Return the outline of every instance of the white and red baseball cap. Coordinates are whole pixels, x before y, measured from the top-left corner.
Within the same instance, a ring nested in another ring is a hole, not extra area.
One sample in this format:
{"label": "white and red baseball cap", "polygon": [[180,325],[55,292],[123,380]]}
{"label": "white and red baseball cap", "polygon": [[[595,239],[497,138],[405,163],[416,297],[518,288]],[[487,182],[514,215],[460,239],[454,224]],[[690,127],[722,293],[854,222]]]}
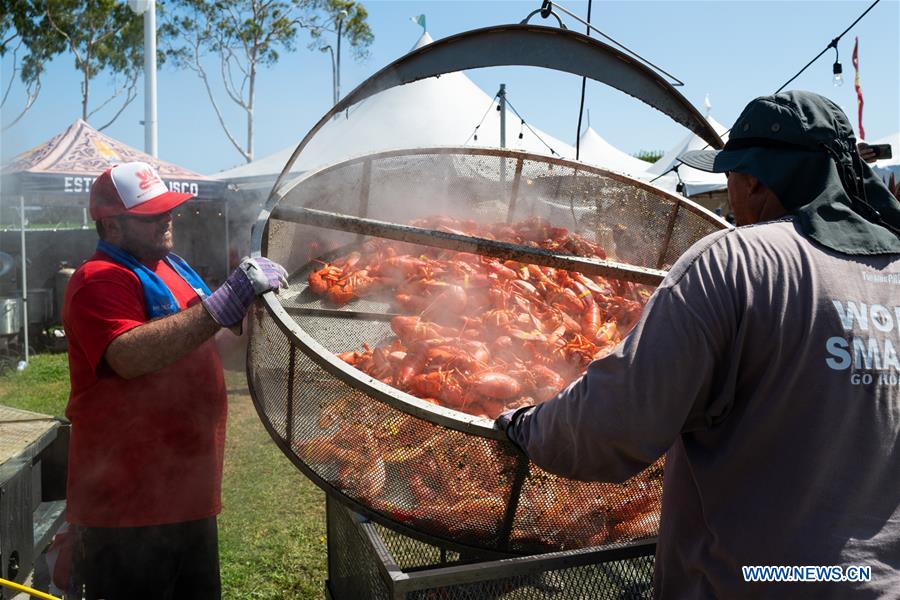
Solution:
{"label": "white and red baseball cap", "polygon": [[154,168],[145,162],[130,162],[116,165],[106,170],[91,186],[89,203],[91,216],[94,220],[121,215],[153,216],[169,211],[191,198],[193,194],[170,191]]}

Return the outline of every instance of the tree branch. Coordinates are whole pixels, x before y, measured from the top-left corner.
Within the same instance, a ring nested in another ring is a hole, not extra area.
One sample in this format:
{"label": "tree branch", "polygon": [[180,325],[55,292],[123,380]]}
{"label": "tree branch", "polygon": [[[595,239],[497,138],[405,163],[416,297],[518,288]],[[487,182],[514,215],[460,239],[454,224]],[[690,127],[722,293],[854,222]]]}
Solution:
{"label": "tree branch", "polygon": [[57,26],[49,9],[47,9],[44,14],[46,15],[52,27],[67,41],[71,51],[75,57],[76,61],[76,65],[83,62],[76,45],[72,39],[67,33]]}
{"label": "tree branch", "polygon": [[126,22],[121,25],[117,28],[113,30],[110,30],[103,34],[98,37],[92,41],[92,44],[96,44],[100,43],[112,35],[118,34],[124,28],[130,24]]}
{"label": "tree branch", "polygon": [[89,118],[109,104],[123,93],[127,91],[129,95],[135,88],[137,80],[137,76],[136,74],[129,77],[126,84],[117,89],[109,98],[93,110],[87,114]]}
{"label": "tree branch", "polygon": [[[230,61],[229,63],[230,57],[226,58],[220,51],[220,65],[224,89],[233,102],[246,109],[246,105],[243,99],[243,84],[239,92],[234,86],[231,76]],[[246,83],[246,76],[244,80]]]}
{"label": "tree branch", "polygon": [[247,162],[250,162],[251,157],[236,140],[228,128],[212,92],[207,75],[200,62],[199,49],[199,41],[195,46],[195,53],[194,60],[197,72],[203,82],[209,98],[220,124],[227,138]]}
{"label": "tree branch", "polygon": [[21,120],[30,109],[34,103],[40,91],[41,86],[39,76],[34,81],[30,83],[26,89],[29,89],[26,104],[18,116],[8,124],[2,127],[1,131],[5,131],[14,126],[17,122]]}
{"label": "tree branch", "polygon": [[[131,80],[131,84],[128,89],[128,93],[124,103],[109,122],[98,128],[98,131],[102,131],[113,123],[121,114],[130,103],[136,98],[137,94],[136,88],[137,86],[137,76],[134,76]],[[108,104],[108,100],[104,105]],[[117,92],[117,95],[121,92]]]}
{"label": "tree branch", "polygon": [[229,59],[233,58],[233,59],[239,70],[245,78],[249,75],[248,71],[243,66],[240,61],[236,56],[232,48],[228,46]]}
{"label": "tree branch", "polygon": [[5,105],[15,79],[15,75],[18,70],[17,65],[17,54],[22,43],[21,39],[12,52],[12,65],[9,83],[7,85],[3,95],[2,101],[0,101],[0,109]]}
{"label": "tree branch", "polygon": [[[7,44],[8,44],[21,35],[16,31],[10,35],[7,39],[0,41],[0,48],[5,48]],[[17,48],[23,43],[20,41]]]}
{"label": "tree branch", "polygon": [[[289,20],[289,24],[296,25],[303,29],[310,30],[314,28],[314,26],[309,25],[299,17],[290,21]],[[276,33],[274,29],[268,32],[263,41],[256,45],[259,46],[264,45],[269,43],[273,35]]]}
{"label": "tree branch", "polygon": [[[233,31],[241,31],[241,19],[239,14],[234,11],[233,7],[229,7],[228,13],[229,17],[228,18],[232,21],[231,27]],[[224,37],[224,34],[220,34],[220,44],[230,48],[228,50],[232,49],[228,45],[221,41]],[[245,52],[248,53],[248,49],[245,42],[241,40],[240,41]],[[254,11],[254,21],[256,16]]]}

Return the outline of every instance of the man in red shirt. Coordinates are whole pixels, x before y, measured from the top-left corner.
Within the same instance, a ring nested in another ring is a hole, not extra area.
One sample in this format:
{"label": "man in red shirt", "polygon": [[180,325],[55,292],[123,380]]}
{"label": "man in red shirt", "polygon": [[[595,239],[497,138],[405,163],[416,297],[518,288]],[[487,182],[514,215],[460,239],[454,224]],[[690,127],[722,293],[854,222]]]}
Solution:
{"label": "man in red shirt", "polygon": [[220,594],[216,517],[219,511],[226,414],[226,393],[221,366],[212,337],[221,327],[238,327],[256,296],[287,284],[284,269],[262,257],[245,260],[214,293],[186,263],[172,252],[172,210],[193,196],[169,191],[153,168],[142,162],[119,164],[104,172],[91,187],[90,209],[100,237],[96,254],[77,270],[66,290],[63,321],[69,343],[71,392],[66,414],[72,423],[69,458],[67,519],[80,531],[73,572],[77,597],[115,599],[164,598],[218,598]]}

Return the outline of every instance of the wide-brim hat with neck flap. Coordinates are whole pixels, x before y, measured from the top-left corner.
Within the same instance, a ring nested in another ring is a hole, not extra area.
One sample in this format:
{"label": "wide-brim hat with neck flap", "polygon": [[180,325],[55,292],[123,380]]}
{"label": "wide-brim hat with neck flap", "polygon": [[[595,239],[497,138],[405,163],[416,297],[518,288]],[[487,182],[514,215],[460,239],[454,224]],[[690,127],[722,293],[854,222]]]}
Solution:
{"label": "wide-brim hat with neck flap", "polygon": [[729,171],[750,174],[773,191],[787,210],[794,215],[801,231],[822,245],[842,253],[857,255],[900,253],[900,203],[890,192],[882,180],[860,159],[852,126],[844,113],[834,102],[820,95],[803,91],[792,91],[754,99],[745,108],[731,129],[729,140],[722,150],[705,150],[688,152],[678,158],[681,162],[703,171],[723,173]]}

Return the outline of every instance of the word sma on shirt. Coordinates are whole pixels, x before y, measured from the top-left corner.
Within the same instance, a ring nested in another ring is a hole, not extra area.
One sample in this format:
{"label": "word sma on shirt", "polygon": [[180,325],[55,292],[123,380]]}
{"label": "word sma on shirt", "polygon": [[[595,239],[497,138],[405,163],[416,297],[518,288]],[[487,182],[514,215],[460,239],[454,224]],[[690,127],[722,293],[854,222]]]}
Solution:
{"label": "word sma on shirt", "polygon": [[826,364],[830,369],[839,371],[851,369],[851,385],[900,385],[900,359],[893,339],[900,345],[900,307],[887,307],[877,304],[870,304],[849,300],[843,302],[839,300],[831,300],[843,329],[843,335],[829,337],[826,341]]}

